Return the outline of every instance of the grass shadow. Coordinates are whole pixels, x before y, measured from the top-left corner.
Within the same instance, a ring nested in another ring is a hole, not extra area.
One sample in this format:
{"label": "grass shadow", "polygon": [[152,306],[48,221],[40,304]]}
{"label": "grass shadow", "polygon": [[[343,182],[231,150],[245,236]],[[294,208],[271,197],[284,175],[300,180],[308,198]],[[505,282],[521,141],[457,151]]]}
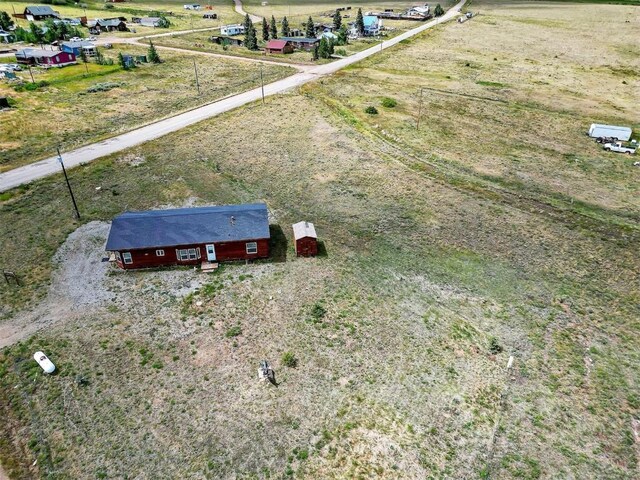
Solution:
{"label": "grass shadow", "polygon": [[281,263],[286,262],[288,243],[288,241],[280,225],[274,224],[269,226],[271,238],[270,241],[270,259],[272,262]]}
{"label": "grass shadow", "polygon": [[323,241],[318,240],[317,245],[317,257],[324,258],[328,258],[328,252],[326,248],[325,242]]}

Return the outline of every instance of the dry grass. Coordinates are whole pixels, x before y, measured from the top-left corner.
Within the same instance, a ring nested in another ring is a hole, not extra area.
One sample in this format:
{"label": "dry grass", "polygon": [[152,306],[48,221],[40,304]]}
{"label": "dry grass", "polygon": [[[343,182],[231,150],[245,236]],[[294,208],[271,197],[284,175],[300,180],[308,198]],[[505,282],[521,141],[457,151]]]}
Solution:
{"label": "dry grass", "polygon": [[[429,165],[414,156],[414,144],[400,138],[396,147],[360,116],[361,106],[377,95],[384,77],[369,78],[371,65],[319,83],[299,94],[279,96],[223,116],[70,172],[86,220],[108,219],[119,211],[169,204],[242,202],[264,199],[288,239],[287,261],[228,266],[205,282],[192,271],[142,272],[99,277],[114,298],[102,304],[79,304],[43,334],[5,351],[0,364],[0,407],[5,420],[0,447],[4,464],[25,476],[225,478],[345,478],[364,477],[401,478],[635,478],[639,463],[633,428],[640,406],[635,386],[638,382],[638,226],[631,217],[621,226],[622,209],[585,216],[578,208],[546,203],[546,185],[513,193],[509,181],[495,188],[495,180],[459,166],[465,155]],[[11,193],[1,208],[3,262],[22,257],[14,267],[26,274],[35,261],[43,265],[38,282],[46,275],[50,256],[74,227],[59,177]],[[303,218],[314,221],[329,256],[299,260],[292,256],[290,224]],[[436,36],[429,36],[392,52],[399,60],[437,45],[439,53],[456,56],[458,46],[448,41],[449,25]],[[44,348],[61,369],[57,376],[42,378],[30,356],[36,348]],[[277,371],[278,388],[258,383],[255,372],[262,357],[271,360]],[[466,115],[474,132],[495,126],[472,109]],[[457,139],[462,153],[485,148],[462,134]],[[326,100],[338,85],[351,94],[352,102]],[[285,368],[279,361],[287,350],[299,359],[298,368]],[[546,159],[548,150],[532,144],[531,151]],[[92,252],[68,247],[65,251],[85,257]],[[515,355],[515,369],[505,371],[508,355]],[[125,161],[125,154],[143,157],[144,163]],[[3,286],[3,304],[16,302]],[[241,327],[239,336],[226,336],[231,327]],[[451,104],[452,123],[462,118]],[[258,128],[257,120],[277,128]]]}
{"label": "dry grass", "polygon": [[[90,63],[87,75],[84,64],[51,70],[34,70],[35,81],[46,80],[50,85],[36,91],[17,92],[6,83],[0,85],[0,95],[11,97],[16,103],[16,108],[1,113],[0,144],[4,150],[0,166],[0,170],[14,168],[55,154],[56,145],[60,145],[63,151],[126,131],[158,119],[258,86],[260,82],[260,71],[257,65],[223,59],[188,55],[166,51],[159,52],[164,61],[161,65],[146,64],[129,71],[124,71],[117,65],[117,52],[147,54],[144,48],[116,44],[113,50],[104,50],[106,56],[110,56],[116,62],[115,66],[102,66]],[[265,65],[264,72],[266,83],[293,73],[291,68]],[[118,84],[118,87],[105,92],[88,93],[87,89],[93,85],[106,82]],[[197,62],[201,94],[197,94],[193,65],[194,58]],[[19,76],[29,83],[29,72],[22,71]]]}

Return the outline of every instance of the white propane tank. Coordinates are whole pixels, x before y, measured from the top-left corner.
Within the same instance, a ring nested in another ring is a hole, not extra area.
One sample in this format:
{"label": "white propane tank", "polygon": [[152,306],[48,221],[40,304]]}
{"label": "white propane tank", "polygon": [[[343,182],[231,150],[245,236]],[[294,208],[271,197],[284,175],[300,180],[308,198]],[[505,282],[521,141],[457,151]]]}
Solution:
{"label": "white propane tank", "polygon": [[39,351],[34,354],[33,357],[44,371],[45,373],[52,374],[55,370],[55,366],[43,352]]}

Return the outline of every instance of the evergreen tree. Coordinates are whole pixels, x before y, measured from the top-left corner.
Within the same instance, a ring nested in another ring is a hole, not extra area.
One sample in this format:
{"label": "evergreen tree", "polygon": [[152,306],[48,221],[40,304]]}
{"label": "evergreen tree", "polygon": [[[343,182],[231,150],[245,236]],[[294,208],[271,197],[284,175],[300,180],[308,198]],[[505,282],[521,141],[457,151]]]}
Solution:
{"label": "evergreen tree", "polygon": [[245,35],[247,35],[253,23],[248,13],[247,13],[245,17],[244,23],[243,23],[245,31]]}
{"label": "evergreen tree", "polygon": [[121,67],[125,70],[128,70],[129,68],[128,64],[125,60],[123,55],[122,52],[119,52],[118,55],[118,62]]}
{"label": "evergreen tree", "polygon": [[272,39],[277,39],[278,35],[277,34],[277,25],[275,17],[272,15],[270,26],[270,35]]}
{"label": "evergreen tree", "polygon": [[335,46],[334,41],[333,39],[329,39],[328,44],[328,51],[329,55],[327,56],[331,57],[334,53],[334,48]]}
{"label": "evergreen tree", "polygon": [[13,21],[7,12],[3,11],[1,12],[0,13],[0,29],[5,30],[3,31],[8,31],[13,27],[14,23]]}
{"label": "evergreen tree", "polygon": [[249,27],[246,33],[245,38],[245,46],[250,50],[258,50],[257,32],[253,24],[249,19]]}
{"label": "evergreen tree", "polygon": [[286,16],[285,16],[282,21],[281,31],[283,37],[289,37],[291,32],[290,33],[290,29],[288,21]]}
{"label": "evergreen tree", "polygon": [[342,23],[342,18],[341,14],[339,10],[336,10],[336,11],[333,17],[333,26],[335,31],[337,31],[341,29]]}
{"label": "evergreen tree", "polygon": [[346,25],[342,25],[340,29],[337,33],[337,44],[340,45],[344,45],[348,44],[348,33]]}
{"label": "evergreen tree", "polygon": [[44,33],[42,29],[37,25],[35,23],[31,22],[29,26],[30,30],[30,41],[34,43],[42,43],[44,39]]}
{"label": "evergreen tree", "polygon": [[306,29],[305,36],[308,38],[316,38],[314,24],[312,17],[310,16],[306,24]]}
{"label": "evergreen tree", "polygon": [[437,17],[441,16],[444,14],[444,10],[440,4],[437,4],[434,10],[434,15]]}
{"label": "evergreen tree", "polygon": [[263,17],[262,22],[262,37],[265,42],[267,42],[269,39],[269,27],[265,17]]}
{"label": "evergreen tree", "polygon": [[168,28],[171,26],[171,22],[164,16],[160,16],[160,20],[158,22],[158,27],[161,28]]}
{"label": "evergreen tree", "polygon": [[161,63],[162,61],[158,54],[156,49],[152,42],[153,41],[150,41],[150,45],[148,51],[147,57],[149,62],[157,64]]}
{"label": "evergreen tree", "polygon": [[356,32],[357,32],[359,36],[363,36],[364,34],[365,29],[363,16],[361,8],[358,9],[356,20],[355,23]]}
{"label": "evergreen tree", "polygon": [[105,61],[104,57],[101,51],[97,48],[96,49],[96,53],[95,58],[96,64],[100,65],[104,65]]}
{"label": "evergreen tree", "polygon": [[322,37],[318,47],[318,54],[319,58],[323,58],[324,59],[329,58],[329,44],[326,38],[327,37]]}

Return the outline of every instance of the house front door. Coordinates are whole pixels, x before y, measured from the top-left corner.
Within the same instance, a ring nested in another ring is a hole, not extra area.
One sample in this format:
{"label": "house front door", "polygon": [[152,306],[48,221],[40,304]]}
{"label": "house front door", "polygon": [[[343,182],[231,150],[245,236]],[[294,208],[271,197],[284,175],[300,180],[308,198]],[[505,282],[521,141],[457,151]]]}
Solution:
{"label": "house front door", "polygon": [[215,248],[214,244],[207,244],[206,246],[207,256],[207,260],[210,262],[216,261],[216,257]]}

